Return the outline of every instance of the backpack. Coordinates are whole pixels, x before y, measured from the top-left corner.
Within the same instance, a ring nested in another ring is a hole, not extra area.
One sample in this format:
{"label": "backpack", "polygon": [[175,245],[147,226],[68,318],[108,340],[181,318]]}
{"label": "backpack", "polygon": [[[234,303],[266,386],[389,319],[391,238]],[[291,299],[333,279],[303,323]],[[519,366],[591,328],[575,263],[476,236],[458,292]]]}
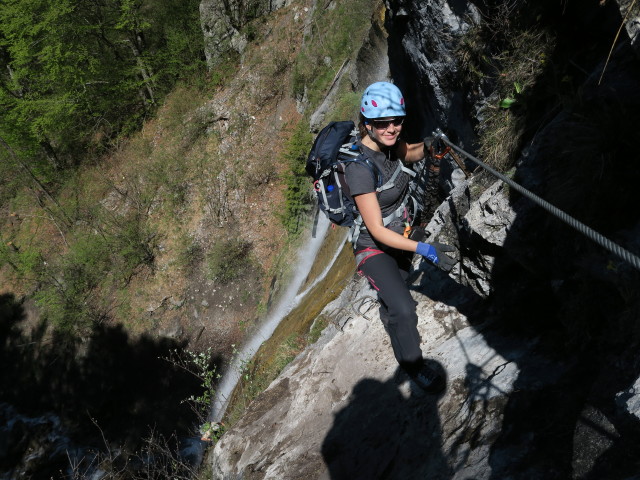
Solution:
{"label": "backpack", "polygon": [[[355,244],[361,230],[365,228],[345,179],[345,168],[349,162],[358,162],[368,167],[375,180],[376,193],[393,187],[396,177],[403,171],[409,174],[415,179],[417,173],[403,166],[400,161],[397,169],[388,181],[383,184],[383,176],[377,167],[363,155],[356,143],[357,133],[354,122],[350,121],[330,122],[330,123],[320,130],[315,139],[307,159],[305,170],[313,179],[313,186],[317,199],[317,207],[312,234],[315,239],[318,212],[322,211],[334,225],[350,227],[349,241]],[[408,193],[401,205],[396,211],[383,218],[383,225],[388,225],[392,220],[402,217],[414,217],[420,207],[416,199],[416,182],[412,179]]]}
{"label": "backpack", "polygon": [[372,162],[362,156],[360,151],[355,142],[357,138],[354,121],[342,121],[340,122],[331,122],[320,130],[314,141],[306,162],[306,172],[313,178],[313,187],[316,194],[318,210],[323,212],[332,223],[339,226],[352,227],[357,221],[359,214],[345,179],[345,172],[346,164],[350,162],[360,162],[369,167],[376,182],[376,189],[380,185],[382,176]]}

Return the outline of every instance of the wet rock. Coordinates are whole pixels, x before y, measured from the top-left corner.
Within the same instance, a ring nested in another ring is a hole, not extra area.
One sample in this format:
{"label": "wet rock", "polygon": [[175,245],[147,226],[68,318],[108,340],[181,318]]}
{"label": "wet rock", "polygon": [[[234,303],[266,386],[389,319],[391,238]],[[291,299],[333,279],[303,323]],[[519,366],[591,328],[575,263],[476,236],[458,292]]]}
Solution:
{"label": "wet rock", "polygon": [[[11,405],[0,403],[0,478],[52,478],[56,476],[70,474],[69,462],[81,465],[84,460],[89,461],[94,456],[83,448],[73,444],[69,438],[58,417],[51,414],[44,415],[37,417],[30,417],[20,413]],[[89,474],[93,471],[83,464],[83,470]]]}

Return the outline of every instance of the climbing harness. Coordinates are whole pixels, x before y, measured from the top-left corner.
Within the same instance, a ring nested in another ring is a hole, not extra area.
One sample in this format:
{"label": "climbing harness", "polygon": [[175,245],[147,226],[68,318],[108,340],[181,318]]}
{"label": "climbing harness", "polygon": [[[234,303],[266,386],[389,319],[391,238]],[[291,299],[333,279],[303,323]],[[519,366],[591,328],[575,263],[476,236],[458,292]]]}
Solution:
{"label": "climbing harness", "polygon": [[440,129],[436,129],[433,134],[434,138],[442,141],[454,151],[465,157],[484,169],[526,197],[575,229],[633,266],[640,271],[640,258],[602,235],[548,202],[507,177],[462,149],[450,141],[447,137]]}

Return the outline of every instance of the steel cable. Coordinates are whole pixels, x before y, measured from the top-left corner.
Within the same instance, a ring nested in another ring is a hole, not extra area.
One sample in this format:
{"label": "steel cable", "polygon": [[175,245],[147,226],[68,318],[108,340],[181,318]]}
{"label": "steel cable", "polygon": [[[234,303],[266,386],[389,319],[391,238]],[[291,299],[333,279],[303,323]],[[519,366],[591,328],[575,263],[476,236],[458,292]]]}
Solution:
{"label": "steel cable", "polygon": [[520,185],[470,154],[451,142],[439,129],[434,132],[434,137],[440,139],[448,146],[486,170],[511,187],[575,229],[630,264],[640,271],[640,258],[589,227]]}

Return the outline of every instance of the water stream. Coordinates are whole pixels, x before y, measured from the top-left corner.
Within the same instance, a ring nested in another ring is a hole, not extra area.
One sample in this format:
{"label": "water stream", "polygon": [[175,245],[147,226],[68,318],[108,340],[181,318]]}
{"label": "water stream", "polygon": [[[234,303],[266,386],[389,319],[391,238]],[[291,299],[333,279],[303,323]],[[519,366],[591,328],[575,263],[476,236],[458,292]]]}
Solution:
{"label": "water stream", "polygon": [[223,376],[215,395],[210,416],[211,421],[218,422],[223,418],[230,398],[241,376],[243,365],[250,361],[263,343],[270,338],[281,321],[320,280],[325,276],[340,253],[338,248],[332,259],[318,277],[303,292],[299,291],[309,274],[325,236],[330,223],[324,215],[320,215],[315,239],[310,236],[299,251],[294,275],[289,284],[273,308],[267,315],[257,330],[246,342],[235,356]]}

